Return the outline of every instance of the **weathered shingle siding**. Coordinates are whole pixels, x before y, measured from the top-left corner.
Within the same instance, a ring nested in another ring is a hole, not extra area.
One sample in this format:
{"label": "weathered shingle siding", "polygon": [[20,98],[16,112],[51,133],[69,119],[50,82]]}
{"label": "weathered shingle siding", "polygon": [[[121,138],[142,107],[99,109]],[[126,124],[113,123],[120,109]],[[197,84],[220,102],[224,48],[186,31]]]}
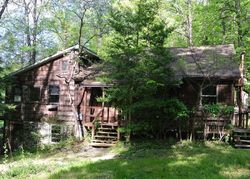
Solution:
{"label": "weathered shingle siding", "polygon": [[[50,117],[57,117],[61,121],[65,120],[68,121],[73,121],[74,116],[70,102],[68,87],[63,77],[69,77],[70,69],[67,74],[61,72],[61,61],[65,60],[72,61],[72,55],[67,55],[63,57],[52,61],[44,65],[22,73],[16,75],[16,82],[21,86],[25,85],[30,86],[40,87],[41,91],[41,96],[39,102],[29,102],[28,97],[23,94],[23,102],[21,105],[21,114],[24,120],[37,121],[45,120]],[[54,105],[50,104],[49,103],[48,85],[58,85],[60,89],[59,103]],[[70,81],[70,94],[74,99],[74,87],[75,89],[74,81]],[[57,106],[57,111],[52,111],[51,108],[55,108],[53,107]],[[72,63],[69,64],[72,66]]]}

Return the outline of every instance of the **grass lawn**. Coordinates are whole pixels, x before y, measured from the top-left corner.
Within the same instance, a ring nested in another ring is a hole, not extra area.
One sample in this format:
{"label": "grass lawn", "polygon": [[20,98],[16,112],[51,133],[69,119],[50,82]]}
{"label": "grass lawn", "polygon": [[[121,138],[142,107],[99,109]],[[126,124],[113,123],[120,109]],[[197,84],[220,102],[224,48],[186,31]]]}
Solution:
{"label": "grass lawn", "polygon": [[[109,153],[115,154],[114,159],[92,161],[83,156],[79,157],[77,153],[70,158],[65,159],[65,155],[61,152],[46,157],[25,157],[25,159],[6,164],[4,165],[12,166],[4,172],[0,173],[0,178],[12,178],[61,178],[88,178],[92,179],[99,178],[115,178],[119,179],[128,178],[148,179],[169,178],[191,178],[189,179],[200,178],[250,178],[250,150],[235,149],[228,145],[222,143],[216,142],[193,143],[184,141],[186,142],[179,144],[170,145],[163,142],[139,142],[133,143],[127,147],[120,145],[112,149],[109,149],[105,156]],[[64,158],[59,156],[64,155]]]}

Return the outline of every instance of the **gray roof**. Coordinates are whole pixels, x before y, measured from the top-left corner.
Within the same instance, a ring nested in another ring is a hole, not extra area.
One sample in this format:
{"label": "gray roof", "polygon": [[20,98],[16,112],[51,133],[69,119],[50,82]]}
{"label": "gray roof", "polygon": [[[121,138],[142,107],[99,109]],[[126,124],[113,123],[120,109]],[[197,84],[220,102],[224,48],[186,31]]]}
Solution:
{"label": "gray roof", "polygon": [[233,78],[235,79],[240,77],[239,62],[235,57],[235,53],[234,44],[228,45],[204,46],[199,47],[179,48],[169,48],[171,54],[175,59],[172,66],[176,74],[179,78],[188,77],[201,78],[199,77],[206,78],[212,78],[229,79]]}
{"label": "gray roof", "polygon": [[[39,67],[52,61],[62,57],[69,53],[73,51],[78,51],[80,46],[76,45],[61,51],[60,51],[53,55],[38,61],[36,63],[29,65],[14,72],[10,74],[10,76],[14,76],[19,74],[33,69]],[[83,50],[87,55],[92,56],[99,59],[99,58],[96,54],[96,53],[85,47],[83,47]]]}
{"label": "gray roof", "polygon": [[[229,45],[204,46],[198,47],[180,48],[178,47],[168,48],[168,49],[175,60],[173,61],[172,66],[178,78],[192,77],[197,78],[209,78],[232,79],[236,79],[240,77],[239,60],[235,59],[235,52],[234,45],[231,44]],[[72,51],[79,50],[78,44],[65,50],[59,52],[53,55],[26,67],[14,72],[9,75],[13,76],[22,73],[43,65],[49,62],[59,58],[63,56]],[[76,76],[76,80],[83,80],[95,81],[95,78],[100,75],[102,70],[99,65],[94,65],[82,71]],[[94,57],[99,59],[99,57],[93,52],[85,47],[84,46],[83,50],[86,54]]]}

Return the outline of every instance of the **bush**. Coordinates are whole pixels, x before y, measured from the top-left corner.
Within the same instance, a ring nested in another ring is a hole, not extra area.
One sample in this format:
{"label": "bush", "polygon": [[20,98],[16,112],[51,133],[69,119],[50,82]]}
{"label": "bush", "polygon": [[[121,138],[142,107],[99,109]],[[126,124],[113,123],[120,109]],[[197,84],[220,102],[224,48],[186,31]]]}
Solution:
{"label": "bush", "polygon": [[158,103],[150,104],[142,106],[136,109],[132,116],[133,121],[125,127],[120,129],[120,132],[125,133],[130,133],[137,136],[142,136],[152,138],[154,137],[159,138],[166,138],[169,132],[177,131],[181,128],[185,128],[187,125],[187,120],[189,116],[189,112],[185,104],[177,99],[169,99],[165,100],[159,100]]}

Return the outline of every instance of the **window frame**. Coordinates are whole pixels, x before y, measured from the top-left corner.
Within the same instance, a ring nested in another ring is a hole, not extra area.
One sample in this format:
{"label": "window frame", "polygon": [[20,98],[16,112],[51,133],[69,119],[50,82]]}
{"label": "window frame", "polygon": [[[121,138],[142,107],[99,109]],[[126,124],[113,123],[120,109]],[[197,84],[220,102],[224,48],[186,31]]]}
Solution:
{"label": "window frame", "polygon": [[[48,103],[51,104],[58,104],[60,101],[60,85],[49,84],[48,87]],[[50,87],[53,86],[58,87],[58,94],[57,95],[53,94],[50,93]],[[54,102],[56,101],[51,101],[51,96],[58,96],[58,101]]]}
{"label": "window frame", "polygon": [[[21,103],[22,101],[22,87],[14,86],[13,87],[13,103]],[[19,92],[21,93],[19,94],[16,93],[16,88],[17,89],[21,90]],[[20,97],[19,100],[15,100],[16,98],[14,97],[19,96]]]}
{"label": "window frame", "polygon": [[[61,125],[57,124],[53,124],[51,125],[50,136],[51,136],[50,141],[52,143],[57,143],[61,141],[62,139],[62,130],[63,130]],[[53,133],[53,130],[58,130],[57,133]],[[54,127],[59,128],[57,129],[53,129]]]}
{"label": "window frame", "polygon": [[[216,98],[216,100],[215,104],[219,103],[218,102],[218,85],[216,84],[212,84],[205,87],[206,88],[201,88],[201,94],[200,92],[201,96],[201,102],[202,106],[208,104],[210,103],[205,103],[204,105],[203,98]],[[210,87],[213,86],[215,87],[215,90],[216,94],[203,94],[203,90],[209,87]]]}
{"label": "window frame", "polygon": [[[67,60],[61,60],[60,67],[60,68],[61,73],[65,73],[64,74],[68,73],[70,62]],[[67,64],[66,69],[64,69],[64,63],[66,63]]]}
{"label": "window frame", "polygon": [[[38,102],[41,100],[41,86],[28,86],[28,101],[31,102],[35,102],[33,103]],[[39,95],[38,100],[31,100],[31,90],[32,92],[35,88],[39,89]]]}
{"label": "window frame", "polygon": [[50,136],[49,134],[50,138],[49,139],[50,143],[55,144],[61,142],[63,140],[68,139],[66,138],[70,136],[70,130],[69,125],[67,125],[59,123],[52,123],[54,124],[50,124]]}

